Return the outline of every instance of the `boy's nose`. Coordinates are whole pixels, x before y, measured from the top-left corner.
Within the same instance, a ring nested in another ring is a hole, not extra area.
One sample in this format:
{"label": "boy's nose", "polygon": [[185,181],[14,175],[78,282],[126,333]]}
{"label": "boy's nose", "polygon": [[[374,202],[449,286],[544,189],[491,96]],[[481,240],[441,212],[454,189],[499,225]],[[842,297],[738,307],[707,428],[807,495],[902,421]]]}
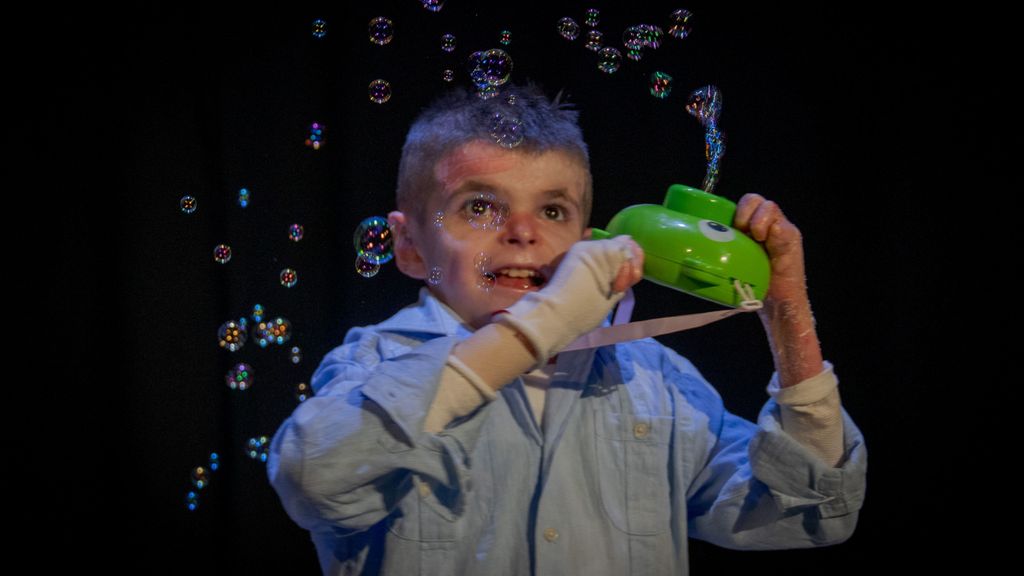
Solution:
{"label": "boy's nose", "polygon": [[532,245],[537,243],[538,237],[535,220],[529,215],[520,213],[511,213],[508,218],[505,225],[501,229],[501,242],[508,244],[513,244]]}

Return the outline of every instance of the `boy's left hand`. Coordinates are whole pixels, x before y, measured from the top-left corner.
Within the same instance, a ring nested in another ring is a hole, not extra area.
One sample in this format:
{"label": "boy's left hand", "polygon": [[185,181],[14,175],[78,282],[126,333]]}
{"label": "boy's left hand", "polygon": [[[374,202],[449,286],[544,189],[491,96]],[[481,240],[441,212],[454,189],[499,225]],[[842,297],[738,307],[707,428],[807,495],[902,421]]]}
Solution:
{"label": "boy's left hand", "polygon": [[770,260],[771,271],[769,288],[759,315],[768,335],[781,387],[792,386],[823,371],[823,359],[816,332],[805,281],[805,266],[801,232],[787,219],[777,204],[757,194],[746,194],[739,200],[733,226],[764,245]]}

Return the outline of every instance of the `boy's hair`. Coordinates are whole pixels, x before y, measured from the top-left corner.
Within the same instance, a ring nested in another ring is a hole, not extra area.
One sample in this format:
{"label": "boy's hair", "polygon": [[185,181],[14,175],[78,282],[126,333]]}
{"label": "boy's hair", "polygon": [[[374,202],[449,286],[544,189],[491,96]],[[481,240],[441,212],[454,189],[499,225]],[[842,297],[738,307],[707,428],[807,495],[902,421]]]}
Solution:
{"label": "boy's hair", "polygon": [[588,223],[592,204],[592,186],[588,150],[577,122],[578,113],[560,100],[561,93],[553,101],[536,85],[514,86],[502,91],[500,96],[484,99],[471,90],[459,89],[446,94],[427,107],[412,124],[403,147],[398,176],[397,195],[398,209],[410,215],[422,225],[426,222],[425,207],[429,196],[437,187],[433,168],[444,156],[459,146],[474,140],[495,141],[491,133],[497,115],[516,118],[522,123],[520,129],[524,136],[522,143],[511,149],[528,154],[537,154],[552,150],[563,150],[576,157],[584,169],[586,178],[581,206],[583,226]]}

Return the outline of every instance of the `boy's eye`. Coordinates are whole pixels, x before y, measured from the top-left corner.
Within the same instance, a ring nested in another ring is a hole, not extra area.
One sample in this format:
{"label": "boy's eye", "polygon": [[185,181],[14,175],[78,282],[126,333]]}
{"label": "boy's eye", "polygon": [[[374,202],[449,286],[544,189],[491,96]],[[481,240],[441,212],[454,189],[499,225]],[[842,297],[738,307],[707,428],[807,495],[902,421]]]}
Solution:
{"label": "boy's eye", "polygon": [[544,216],[549,219],[554,220],[564,220],[566,215],[565,214],[565,210],[560,206],[555,205],[551,205],[544,208]]}
{"label": "boy's eye", "polygon": [[494,205],[489,201],[484,199],[475,199],[470,202],[469,208],[470,214],[477,217],[485,215]]}

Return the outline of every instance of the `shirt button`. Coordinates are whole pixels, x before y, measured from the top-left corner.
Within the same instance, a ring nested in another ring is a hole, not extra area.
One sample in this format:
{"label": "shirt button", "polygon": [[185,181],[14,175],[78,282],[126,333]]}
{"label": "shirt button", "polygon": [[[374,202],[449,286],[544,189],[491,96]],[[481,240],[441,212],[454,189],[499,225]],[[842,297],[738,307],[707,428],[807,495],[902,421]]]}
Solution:
{"label": "shirt button", "polygon": [[431,494],[431,490],[429,485],[425,483],[421,483],[418,489],[421,496],[426,497]]}
{"label": "shirt button", "polygon": [[649,433],[650,429],[649,424],[645,423],[639,423],[634,426],[633,431],[635,438],[641,439],[647,437]]}
{"label": "shirt button", "polygon": [[554,542],[558,539],[559,535],[558,531],[553,528],[546,528],[543,534],[544,538],[549,542]]}

